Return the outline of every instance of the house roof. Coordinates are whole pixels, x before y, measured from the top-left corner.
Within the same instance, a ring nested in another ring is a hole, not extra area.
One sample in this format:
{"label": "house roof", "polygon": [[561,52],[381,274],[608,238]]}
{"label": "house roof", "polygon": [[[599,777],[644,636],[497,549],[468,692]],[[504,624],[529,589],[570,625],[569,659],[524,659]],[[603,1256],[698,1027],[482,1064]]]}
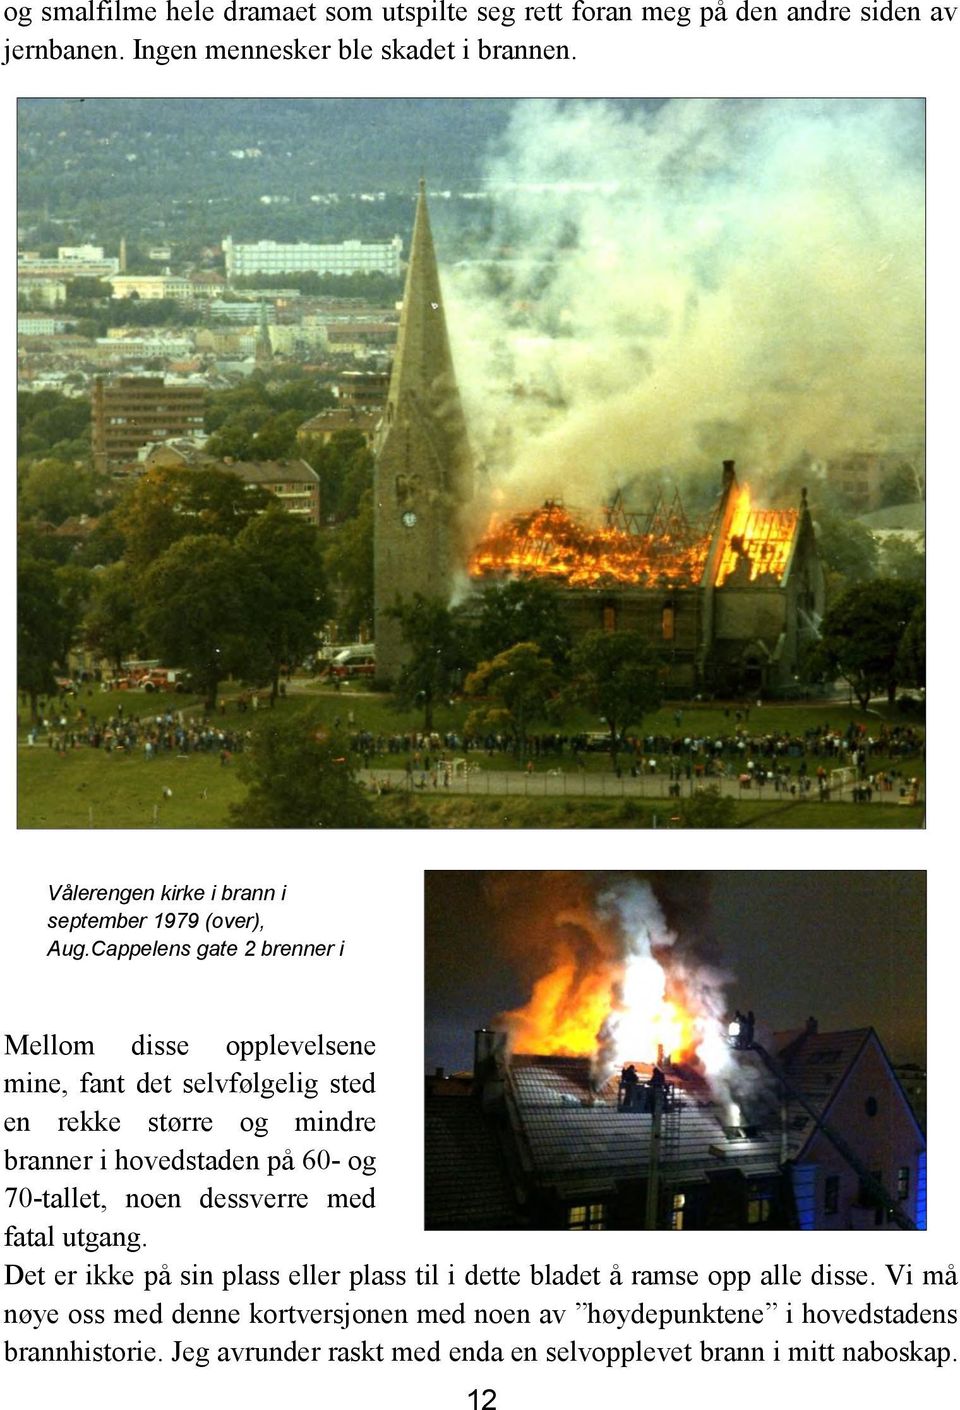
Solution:
{"label": "house roof", "polygon": [[[616,1076],[594,1094],[589,1059],[514,1055],[509,1066],[509,1104],[516,1131],[529,1166],[529,1173],[540,1185],[551,1185],[568,1194],[645,1177],[649,1164],[652,1121],[641,1111],[618,1111]],[[664,1117],[660,1159],[662,1179],[698,1180],[733,1169],[761,1175],[778,1169],[779,1137],[776,1127],[732,1127],[725,1105],[671,1077],[672,1102]]]}
{"label": "house roof", "polygon": [[517,1204],[500,1146],[495,1120],[484,1113],[480,1103],[466,1091],[451,1095],[428,1091],[425,1106],[425,1223],[427,1228],[499,1229],[519,1227]]}
{"label": "house roof", "polygon": [[[906,1109],[922,1137],[922,1131],[900,1081],[875,1031],[870,1027],[829,1033],[809,1032],[775,1035],[779,1063],[790,1083],[819,1116],[829,1119],[829,1110],[851,1072],[869,1045],[875,1045],[894,1085],[900,1092]],[[798,1158],[817,1128],[812,1118],[799,1101],[791,1096],[786,1107],[790,1158]]]}
{"label": "house roof", "polygon": [[237,461],[210,462],[202,468],[220,469],[230,471],[248,483],[259,483],[268,484],[285,482],[292,483],[319,484],[319,476],[306,461],[299,459],[294,460],[253,462]]}
{"label": "house roof", "polygon": [[298,429],[298,435],[322,434],[355,429],[367,434],[375,430],[380,420],[380,411],[372,412],[353,407],[342,407],[323,411],[305,421]]}

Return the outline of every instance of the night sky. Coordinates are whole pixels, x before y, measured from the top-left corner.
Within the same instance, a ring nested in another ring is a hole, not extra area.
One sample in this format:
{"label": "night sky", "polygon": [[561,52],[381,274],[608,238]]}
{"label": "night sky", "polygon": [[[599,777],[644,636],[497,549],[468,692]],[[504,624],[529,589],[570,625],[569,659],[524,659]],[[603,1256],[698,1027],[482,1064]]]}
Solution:
{"label": "night sky", "polygon": [[558,932],[555,918],[573,896],[610,878],[634,876],[651,882],[672,928],[708,962],[732,976],[727,989],[730,1010],[753,1008],[759,1024],[774,1031],[801,1027],[809,1014],[817,1017],[821,1031],[874,1026],[893,1061],[926,1061],[926,876],[918,871],[561,873],[432,871],[425,875],[425,1069],[470,1070],[474,1029],[491,1022],[499,1012],[528,1002],[532,980],[548,970]]}

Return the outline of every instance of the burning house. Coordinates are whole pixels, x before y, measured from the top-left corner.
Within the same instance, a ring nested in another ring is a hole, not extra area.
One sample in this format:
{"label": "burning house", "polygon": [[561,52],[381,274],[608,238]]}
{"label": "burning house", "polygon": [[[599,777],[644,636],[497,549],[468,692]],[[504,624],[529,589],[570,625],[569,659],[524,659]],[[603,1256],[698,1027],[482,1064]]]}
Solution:
{"label": "burning house", "polygon": [[449,598],[465,574],[475,591],[512,579],[536,579],[553,584],[574,635],[594,629],[640,631],[657,651],[665,685],[678,691],[778,692],[792,684],[799,672],[803,643],[814,638],[824,603],[824,578],[805,492],[799,506],[780,510],[757,507],[729,461],[724,462],[720,493],[712,512],[700,520],[688,518],[678,497],[641,514],[625,507],[619,497],[595,518],[553,500],[508,518],[495,516],[478,539],[463,527],[476,514],[467,430],[453,368],[425,196],[421,182],[397,348],[386,409],[375,447],[375,622],[379,677],[388,682],[404,663],[404,645],[389,608],[416,592]]}
{"label": "burning house", "polygon": [[926,1227],[926,1140],[877,1034],[870,1026],[821,1034],[813,1018],[795,1032],[770,1033],[750,1014],[729,1016],[724,975],[671,931],[647,882],[614,887],[598,896],[589,945],[581,938],[535,983],[529,1003],[476,1033],[472,1075],[428,1078],[426,1104],[426,1227],[433,1228],[629,1229],[784,1228],[807,1230],[867,1228],[913,1229]]}
{"label": "burning house", "polygon": [[[876,1033],[870,1028],[791,1039],[780,1036],[772,1073],[756,1058],[745,1057],[737,1064],[751,1095],[724,1101],[681,1066],[636,1062],[637,1100],[627,1107],[619,1074],[597,1086],[590,1057],[506,1053],[503,1034],[478,1033],[478,1064],[473,1080],[429,1078],[426,1103],[426,1228],[640,1229],[789,1228],[806,1230],[926,1227],[926,1162],[924,1138]],[[663,1105],[659,1114],[652,1109],[656,1072],[663,1073]]]}

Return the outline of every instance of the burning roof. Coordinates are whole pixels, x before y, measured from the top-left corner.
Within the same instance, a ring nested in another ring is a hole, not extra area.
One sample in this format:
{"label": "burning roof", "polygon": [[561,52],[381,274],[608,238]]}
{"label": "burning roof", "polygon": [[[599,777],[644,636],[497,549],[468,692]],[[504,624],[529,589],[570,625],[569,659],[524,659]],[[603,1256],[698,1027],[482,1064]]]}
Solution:
{"label": "burning roof", "polygon": [[551,578],[570,588],[616,585],[692,588],[702,583],[717,532],[725,536],[714,581],[717,588],[728,582],[782,581],[800,520],[798,510],[759,510],[752,507],[749,487],[733,485],[728,513],[715,514],[707,521],[688,521],[677,497],[667,509],[661,502],[646,516],[624,511],[618,500],[606,513],[606,524],[593,527],[556,499],[505,520],[495,515],[470,557],[468,570],[473,580],[511,576]]}
{"label": "burning roof", "polygon": [[540,509],[524,512],[502,522],[495,517],[471,556],[469,567],[471,578],[508,575],[554,578],[573,588],[611,583],[650,586],[666,583],[690,587],[700,581],[710,544],[709,533],[676,524],[672,533],[658,525],[642,531],[630,530],[609,517],[604,527],[588,527],[557,501],[550,500]]}

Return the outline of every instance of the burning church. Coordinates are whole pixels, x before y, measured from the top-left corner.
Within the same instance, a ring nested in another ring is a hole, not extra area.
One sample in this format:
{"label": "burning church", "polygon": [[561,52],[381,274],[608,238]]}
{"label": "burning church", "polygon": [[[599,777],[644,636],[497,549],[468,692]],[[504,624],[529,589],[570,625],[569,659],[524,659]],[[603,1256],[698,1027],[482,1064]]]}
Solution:
{"label": "burning church", "polygon": [[404,663],[404,642],[389,609],[416,593],[450,599],[466,579],[474,592],[515,578],[552,583],[574,635],[594,629],[641,631],[657,653],[665,685],[683,694],[703,690],[778,693],[796,680],[804,643],[814,638],[824,603],[824,579],[805,491],[798,507],[771,509],[755,506],[731,459],[724,462],[719,494],[709,515],[688,519],[678,496],[641,514],[625,506],[619,496],[604,509],[581,513],[556,498],[508,518],[494,514],[481,534],[469,530],[479,513],[467,428],[454,371],[424,190],[420,184],[398,340],[386,409],[375,447],[375,629],[378,676],[388,683]]}
{"label": "burning church", "polygon": [[813,1018],[794,1031],[770,1032],[753,1014],[729,1013],[725,975],[670,928],[648,882],[616,882],[594,896],[591,915],[561,915],[559,921],[580,939],[558,952],[557,963],[535,982],[529,1003],[476,1032],[472,1075],[428,1078],[426,1104],[426,1227],[431,1228],[631,1229],[764,1228],[825,1229],[926,1227],[926,1141],[876,1032],[870,1026],[821,1033]]}

